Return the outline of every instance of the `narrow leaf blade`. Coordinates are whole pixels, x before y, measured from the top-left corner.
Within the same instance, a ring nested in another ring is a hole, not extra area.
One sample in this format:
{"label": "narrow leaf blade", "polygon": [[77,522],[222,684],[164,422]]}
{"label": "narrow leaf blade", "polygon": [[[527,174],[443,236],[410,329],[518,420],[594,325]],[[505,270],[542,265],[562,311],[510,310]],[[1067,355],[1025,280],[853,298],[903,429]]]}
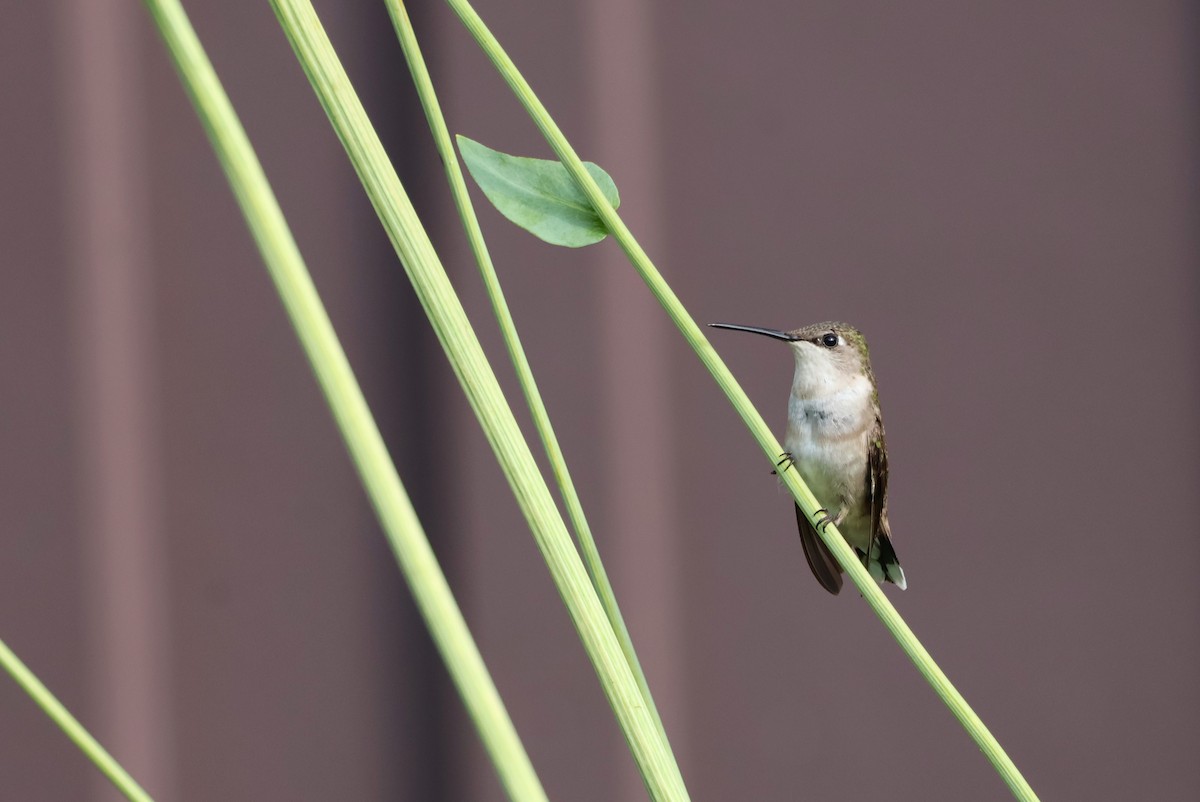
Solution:
{"label": "narrow leaf blade", "polygon": [[[546,242],[567,247],[580,247],[598,242],[606,237],[608,232],[588,201],[559,161],[514,156],[494,150],[459,134],[457,140],[460,152],[472,177],[495,207],[508,219]],[[611,177],[598,165],[585,161],[585,168],[600,187],[606,199],[615,207],[619,205],[619,194]]]}

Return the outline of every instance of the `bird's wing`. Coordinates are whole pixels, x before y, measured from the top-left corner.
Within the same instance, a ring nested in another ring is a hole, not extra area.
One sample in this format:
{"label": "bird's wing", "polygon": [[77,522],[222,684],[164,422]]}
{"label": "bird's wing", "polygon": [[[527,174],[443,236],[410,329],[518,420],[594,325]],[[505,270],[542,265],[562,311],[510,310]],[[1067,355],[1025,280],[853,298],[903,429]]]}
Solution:
{"label": "bird's wing", "polygon": [[871,546],[880,535],[889,536],[887,518],[887,491],[888,469],[886,448],[882,420],[877,414],[875,424],[870,435],[868,445],[868,466],[866,480],[867,485],[866,490],[870,503],[872,520],[871,529]]}
{"label": "bird's wing", "polygon": [[804,553],[810,568],[821,585],[830,593],[836,595],[840,592],[843,582],[840,567],[824,542],[818,535],[800,507],[796,505],[796,517]]}

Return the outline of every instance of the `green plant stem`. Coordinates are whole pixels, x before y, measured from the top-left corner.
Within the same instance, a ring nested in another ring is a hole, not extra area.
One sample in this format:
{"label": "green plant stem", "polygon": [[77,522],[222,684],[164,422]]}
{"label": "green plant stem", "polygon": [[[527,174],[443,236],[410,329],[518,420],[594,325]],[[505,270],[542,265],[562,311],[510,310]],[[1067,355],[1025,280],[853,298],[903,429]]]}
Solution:
{"label": "green plant stem", "polygon": [[655,724],[559,512],[458,299],[431,244],[312,7],[308,0],[271,0],[279,21],[370,198],[513,490],[622,729],[653,799],[687,800],[687,793],[670,747]]}
{"label": "green plant stem", "polygon": [[543,802],[545,794],[475,644],[406,493],[264,173],[238,119],[178,0],[146,0],[220,161],[315,374],[389,542],[433,638],[475,724],[509,797],[515,800]]}
{"label": "green plant stem", "polygon": [[436,145],[444,165],[450,189],[519,381],[563,499],[587,570],[649,709],[660,731],[665,731],[584,512],[580,498],[570,475],[566,461],[518,334],[474,210],[452,138],[447,127],[435,90],[402,0],[385,0],[412,75]]}
{"label": "green plant stem", "polygon": [[[446,0],[496,67],[567,170],[571,173],[604,223],[649,288],[731,402],[767,457],[774,462],[784,450],[733,376],[614,209],[609,204],[556,124],[477,13],[466,0]],[[1029,802],[1038,798],[1005,751],[931,657],[865,569],[835,527],[816,527],[820,505],[794,468],[780,473],[783,481],[866,600],[922,674],[984,752],[1017,799]]]}
{"label": "green plant stem", "polygon": [[152,802],[152,798],[138,784],[78,721],[3,641],[0,641],[0,663],[13,679],[112,783],[121,793],[134,802]]}

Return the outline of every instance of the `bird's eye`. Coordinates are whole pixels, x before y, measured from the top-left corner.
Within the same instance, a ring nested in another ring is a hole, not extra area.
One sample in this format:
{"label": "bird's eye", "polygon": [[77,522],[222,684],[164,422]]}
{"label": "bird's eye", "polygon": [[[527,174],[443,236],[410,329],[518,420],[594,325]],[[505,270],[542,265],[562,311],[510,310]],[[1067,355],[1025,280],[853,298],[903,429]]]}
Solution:
{"label": "bird's eye", "polygon": [[832,333],[828,333],[823,336],[821,342],[827,347],[833,348],[838,345],[839,341],[838,336]]}

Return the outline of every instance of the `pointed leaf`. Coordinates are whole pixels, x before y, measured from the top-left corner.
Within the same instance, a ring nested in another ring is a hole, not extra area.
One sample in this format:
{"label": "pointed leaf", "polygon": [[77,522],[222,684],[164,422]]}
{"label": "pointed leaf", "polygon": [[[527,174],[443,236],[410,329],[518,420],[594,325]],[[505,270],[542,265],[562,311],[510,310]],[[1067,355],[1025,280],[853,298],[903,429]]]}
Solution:
{"label": "pointed leaf", "polygon": [[[605,239],[607,231],[588,201],[559,161],[513,156],[494,150],[466,137],[457,135],[459,149],[471,175],[495,207],[509,220],[547,242],[568,247],[582,247]],[[585,167],[600,187],[605,197],[616,208],[619,204],[619,196],[612,178],[595,163],[585,162]]]}

